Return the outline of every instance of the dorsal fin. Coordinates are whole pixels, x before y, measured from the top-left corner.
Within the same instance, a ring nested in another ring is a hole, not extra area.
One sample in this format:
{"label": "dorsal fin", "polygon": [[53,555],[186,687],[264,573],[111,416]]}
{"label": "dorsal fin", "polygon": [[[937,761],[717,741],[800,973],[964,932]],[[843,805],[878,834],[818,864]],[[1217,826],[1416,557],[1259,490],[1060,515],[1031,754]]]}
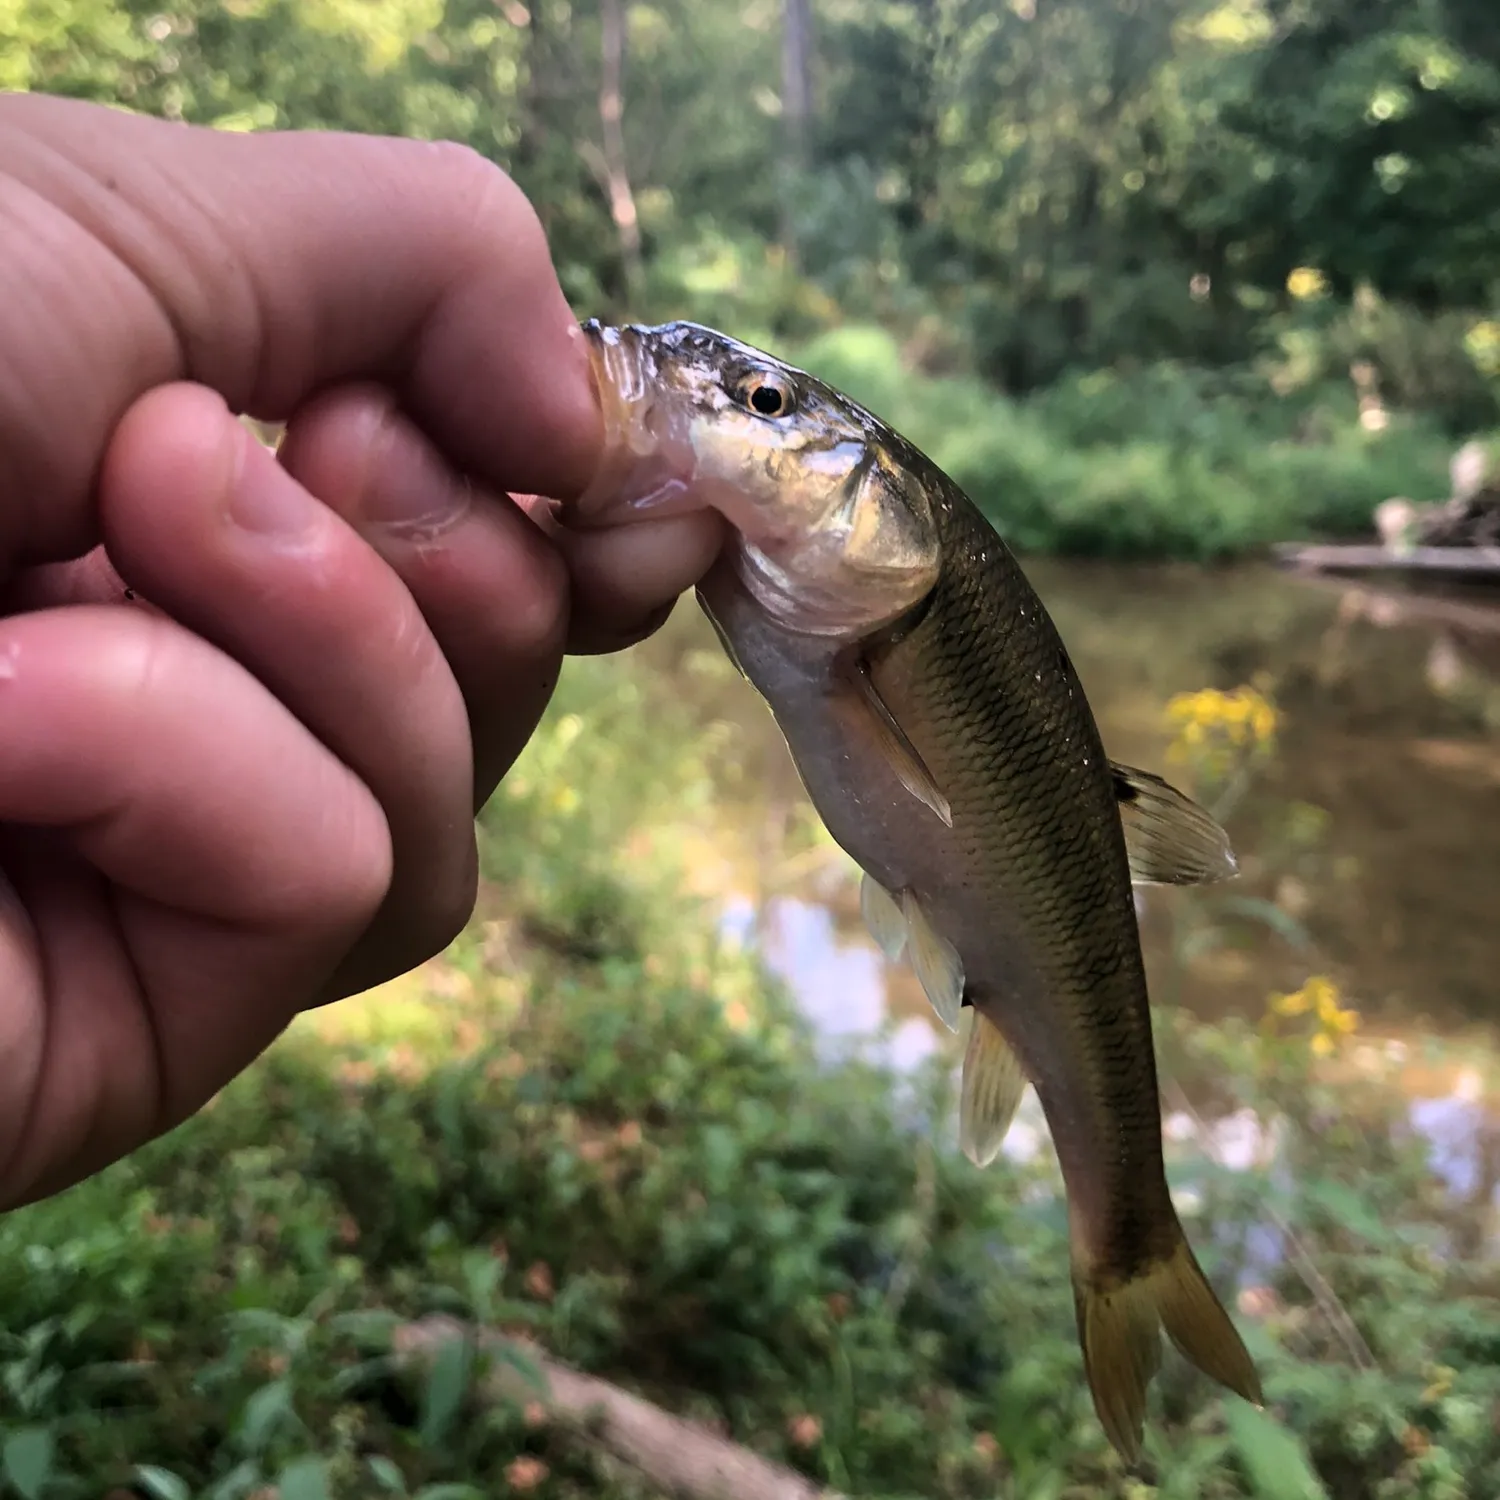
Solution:
{"label": "dorsal fin", "polygon": [[1226,832],[1203,808],[1156,775],[1111,761],[1111,770],[1126,842],[1132,880],[1139,884],[1197,885],[1230,878],[1239,872]]}

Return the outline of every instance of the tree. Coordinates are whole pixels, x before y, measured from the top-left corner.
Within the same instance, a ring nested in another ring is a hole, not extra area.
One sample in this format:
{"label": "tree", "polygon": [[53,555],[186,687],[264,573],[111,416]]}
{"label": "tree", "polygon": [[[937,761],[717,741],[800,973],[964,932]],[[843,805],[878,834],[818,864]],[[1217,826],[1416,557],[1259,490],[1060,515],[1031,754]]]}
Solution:
{"label": "tree", "polygon": [[1327,277],[1336,295],[1347,298],[1360,282],[1426,310],[1487,303],[1500,287],[1500,29],[1491,0],[1299,0],[1269,0],[1265,9],[1275,34],[1246,60],[1222,116],[1259,153],[1258,171],[1221,200],[1220,222],[1255,226],[1244,270],[1263,286],[1280,286],[1295,266],[1314,266]]}

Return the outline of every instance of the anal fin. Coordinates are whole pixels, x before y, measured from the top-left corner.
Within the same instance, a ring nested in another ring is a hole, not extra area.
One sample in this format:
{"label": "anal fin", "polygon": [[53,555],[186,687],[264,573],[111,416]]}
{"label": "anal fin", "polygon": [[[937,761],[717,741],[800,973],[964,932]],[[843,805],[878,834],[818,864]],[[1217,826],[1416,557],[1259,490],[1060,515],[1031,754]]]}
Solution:
{"label": "anal fin", "polygon": [[960,1147],[973,1164],[982,1168],[990,1164],[998,1154],[1018,1108],[1027,1081],[1018,1059],[1001,1033],[978,1008],[974,1007],[969,1037],[963,1064],[960,1103]]}
{"label": "anal fin", "polygon": [[888,961],[896,962],[907,942],[907,925],[901,903],[867,872],[862,875],[860,895],[861,911],[870,934]]}
{"label": "anal fin", "polygon": [[955,947],[932,926],[914,893],[908,890],[902,893],[902,908],[905,918],[911,963],[940,1021],[952,1032],[958,1029],[963,999],[964,975],[962,960]]}
{"label": "anal fin", "polygon": [[1124,831],[1132,881],[1139,884],[1195,885],[1228,879],[1239,870],[1226,833],[1203,808],[1158,776],[1111,761],[1116,797]]}

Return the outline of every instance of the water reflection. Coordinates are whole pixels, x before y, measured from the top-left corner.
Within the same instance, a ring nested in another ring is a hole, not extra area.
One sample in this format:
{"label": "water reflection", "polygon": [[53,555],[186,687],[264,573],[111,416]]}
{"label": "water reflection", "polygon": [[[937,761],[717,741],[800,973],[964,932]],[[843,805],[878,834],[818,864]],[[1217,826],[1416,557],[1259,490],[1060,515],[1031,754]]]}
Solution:
{"label": "water reflection", "polygon": [[[1227,819],[1244,871],[1234,893],[1262,899],[1306,927],[1320,964],[1332,972],[1368,1021],[1393,1033],[1489,1031],[1500,1012],[1500,859],[1500,606],[1466,597],[1426,598],[1301,580],[1264,568],[1203,569],[1032,563],[1027,568],[1066,639],[1114,757],[1169,773],[1164,705],[1176,693],[1262,680],[1286,713],[1276,764]],[[806,803],[770,715],[741,681],[697,677],[682,666],[687,657],[719,649],[696,609],[685,606],[643,655],[672,687],[700,694],[704,715],[733,725],[733,770],[720,799],[720,814],[756,852],[756,868],[737,885],[759,904],[786,896],[824,906],[833,914],[828,941],[839,947],[864,947],[852,880],[816,881],[785,851],[786,810]],[[1240,923],[1217,948],[1180,967],[1173,962],[1177,892],[1151,891],[1142,932],[1153,988],[1206,1017],[1259,1014],[1269,991],[1294,989],[1306,977],[1311,955],[1289,938],[1290,924]],[[889,972],[884,978],[893,1010],[916,1015],[922,1007],[914,989]]]}
{"label": "water reflection", "polygon": [[[1066,640],[1114,757],[1150,768],[1166,769],[1165,704],[1174,693],[1260,680],[1287,717],[1274,773],[1253,788],[1228,821],[1245,872],[1235,889],[1282,911],[1287,923],[1244,922],[1221,943],[1183,962],[1175,893],[1152,890],[1141,912],[1152,991],[1211,1019],[1232,1012],[1259,1016],[1270,991],[1295,989],[1314,966],[1334,974],[1377,1039],[1492,1035],[1500,1004],[1500,860],[1500,604],[1470,594],[1421,595],[1295,578],[1266,569],[1129,568],[1045,563],[1027,567]],[[906,964],[888,965],[862,930],[854,866],[840,855],[790,858],[783,846],[789,810],[806,804],[773,722],[743,682],[715,688],[704,710],[734,724],[735,770],[722,806],[749,831],[755,869],[725,892],[724,931],[759,948],[798,999],[830,1050],[860,1047],[907,1071],[944,1046]],[[1500,1145],[1477,1073],[1413,1079],[1411,1123],[1430,1142],[1435,1169],[1459,1200],[1500,1204]],[[680,686],[684,654],[717,649],[696,610],[684,609],[647,652]],[[1224,1166],[1247,1164],[1273,1147],[1250,1116],[1215,1120],[1203,1145]],[[1006,1148],[1027,1155],[1042,1140],[1029,1106]],[[1288,936],[1300,924],[1308,931],[1310,950]]]}
{"label": "water reflection", "polygon": [[[824,905],[789,897],[775,898],[758,911],[753,901],[740,897],[728,901],[721,920],[721,932],[731,940],[755,945],[770,971],[785,984],[810,1021],[827,1058],[856,1052],[899,1073],[909,1073],[948,1046],[957,1069],[956,1045],[926,1016],[891,1017],[887,979],[891,967],[877,949],[864,940],[853,940],[839,929],[832,912]],[[1045,1125],[1037,1099],[1029,1091],[1003,1146],[1004,1154],[1017,1161],[1029,1160],[1043,1148]]]}
{"label": "water reflection", "polygon": [[898,1072],[911,1072],[935,1053],[941,1044],[933,1026],[925,1019],[908,1015],[888,1027],[889,1009],[885,959],[871,943],[839,933],[832,911],[826,906],[791,897],[775,898],[758,912],[753,902],[742,897],[729,900],[721,924],[726,935],[755,946],[770,970],[786,984],[830,1055],[852,1044]]}

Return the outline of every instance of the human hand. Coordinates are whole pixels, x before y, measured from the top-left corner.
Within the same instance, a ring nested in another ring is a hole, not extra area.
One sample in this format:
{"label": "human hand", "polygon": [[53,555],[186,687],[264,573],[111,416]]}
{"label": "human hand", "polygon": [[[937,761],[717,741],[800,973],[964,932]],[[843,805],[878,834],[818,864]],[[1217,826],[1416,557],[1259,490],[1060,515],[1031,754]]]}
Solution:
{"label": "human hand", "polygon": [[[262,1050],[300,1009],[366,988],[436,953],[470,915],[477,877],[472,816],[526,741],[553,688],[564,646],[603,650],[641,636],[707,567],[719,538],[709,517],[550,541],[507,492],[573,497],[590,480],[602,437],[584,354],[531,207],[499,170],[452,146],[331,135],[219,135],[49,98],[0,97],[0,1207],[58,1190],[184,1120]],[[290,422],[278,462],[231,414]]]}

